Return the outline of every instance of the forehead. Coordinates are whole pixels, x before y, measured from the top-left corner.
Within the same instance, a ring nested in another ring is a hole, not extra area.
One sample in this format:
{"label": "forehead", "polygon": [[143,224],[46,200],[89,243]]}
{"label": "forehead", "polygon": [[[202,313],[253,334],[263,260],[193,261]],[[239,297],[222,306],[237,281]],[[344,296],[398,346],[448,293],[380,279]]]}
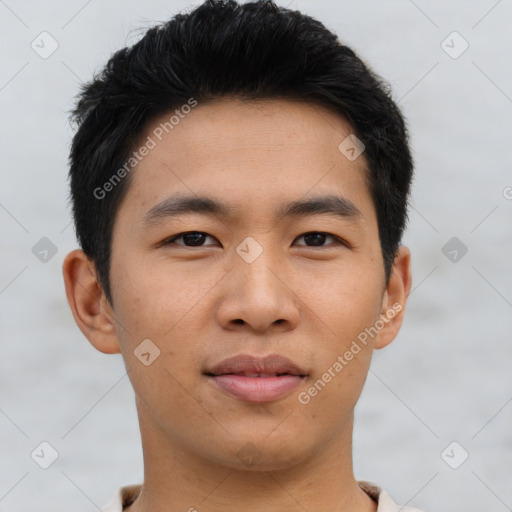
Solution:
{"label": "forehead", "polygon": [[[163,138],[161,146],[178,144],[184,149],[194,147],[195,153],[185,155],[188,159],[201,158],[203,148],[210,153],[214,149],[233,152],[251,149],[255,151],[285,151],[287,158],[292,158],[291,150],[295,150],[299,154],[325,151],[325,149],[338,150],[340,136],[347,136],[354,131],[351,125],[339,114],[318,104],[288,99],[273,99],[241,100],[233,98],[224,98],[197,105],[192,111],[179,117],[172,112],[164,114],[153,121],[146,133],[156,139]],[[171,127],[168,123],[172,119]]]}
{"label": "forehead", "polygon": [[332,193],[334,189],[367,196],[366,177],[366,162],[364,154],[352,162],[339,149],[340,144],[353,133],[353,128],[342,116],[323,106],[285,99],[272,99],[245,101],[230,98],[199,104],[193,108],[169,112],[155,119],[141,138],[140,145],[148,144],[153,147],[136,166],[132,175],[127,197],[122,207],[147,211],[152,206],[174,192],[202,195],[206,192],[253,207],[264,207],[266,200],[287,201],[314,191],[320,194]]}

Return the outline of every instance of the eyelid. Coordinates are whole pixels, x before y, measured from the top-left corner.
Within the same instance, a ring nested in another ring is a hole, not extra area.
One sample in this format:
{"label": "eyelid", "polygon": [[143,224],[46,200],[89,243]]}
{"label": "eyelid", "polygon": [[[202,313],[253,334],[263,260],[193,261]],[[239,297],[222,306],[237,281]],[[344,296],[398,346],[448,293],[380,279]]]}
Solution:
{"label": "eyelid", "polygon": [[[195,230],[190,231],[182,232],[167,238],[162,241],[160,245],[164,246],[175,242],[173,240],[181,238],[189,234],[193,234],[197,233],[208,236],[214,239],[217,239],[213,236],[206,232]],[[187,248],[202,247],[206,247],[204,246],[187,246],[184,244],[176,244]]]}
{"label": "eyelid", "polygon": [[347,247],[351,247],[351,244],[350,244],[340,237],[331,233],[324,231],[310,231],[300,234],[295,240],[309,234],[314,234],[319,233],[330,237],[336,242],[333,244],[318,246],[309,246],[300,244],[300,247],[304,247],[308,249],[317,249],[326,248],[330,247],[334,245],[342,245]]}
{"label": "eyelid", "polygon": [[[297,236],[294,241],[309,234],[322,234],[332,238],[335,242],[327,245],[313,246],[308,246],[304,244],[298,244],[299,246],[308,249],[322,249],[329,248],[335,245],[340,245],[349,248],[353,248],[353,245],[337,235],[325,231],[311,230],[303,233]],[[221,243],[213,236],[206,232],[195,230],[182,232],[167,238],[162,241],[159,245],[164,246],[174,243],[175,240],[183,237],[189,234],[193,234],[198,233],[214,239]],[[184,244],[180,244],[176,243],[176,245],[191,249],[208,247],[207,245],[193,246],[188,246]]]}

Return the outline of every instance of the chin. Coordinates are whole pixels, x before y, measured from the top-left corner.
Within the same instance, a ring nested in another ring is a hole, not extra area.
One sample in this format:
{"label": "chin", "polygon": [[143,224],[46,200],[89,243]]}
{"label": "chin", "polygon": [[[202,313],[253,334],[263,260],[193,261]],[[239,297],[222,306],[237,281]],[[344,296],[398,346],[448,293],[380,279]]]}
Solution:
{"label": "chin", "polygon": [[304,445],[292,440],[297,438],[290,435],[286,436],[290,441],[290,445],[283,445],[283,441],[277,438],[269,440],[267,433],[260,437],[254,436],[250,439],[235,441],[234,439],[222,454],[212,454],[216,462],[224,466],[237,470],[256,472],[274,471],[285,470],[297,465],[308,459],[308,455],[304,450]]}

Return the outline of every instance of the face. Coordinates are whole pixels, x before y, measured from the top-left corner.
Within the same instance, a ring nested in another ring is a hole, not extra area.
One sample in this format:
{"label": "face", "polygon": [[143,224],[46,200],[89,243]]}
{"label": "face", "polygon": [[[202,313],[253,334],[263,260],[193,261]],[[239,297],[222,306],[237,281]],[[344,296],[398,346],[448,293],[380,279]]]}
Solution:
{"label": "face", "polygon": [[[244,468],[243,454],[256,448],[260,458],[254,470],[280,469],[307,459],[346,432],[366,377],[374,346],[381,347],[396,335],[398,310],[392,291],[385,281],[376,215],[367,184],[364,154],[352,161],[341,152],[338,145],[354,131],[343,118],[321,107],[285,100],[246,102],[230,99],[197,106],[163,138],[157,128],[170,117],[157,118],[144,137],[151,136],[157,143],[132,172],[131,183],[117,213],[113,235],[110,274],[116,342],[123,355],[136,396],[139,413],[147,430],[163,432],[170,443],[199,457],[234,468]],[[224,359],[239,355],[261,357],[277,354],[289,358],[305,377],[271,377],[274,382],[258,387],[257,377],[238,376],[228,381],[207,375]]]}

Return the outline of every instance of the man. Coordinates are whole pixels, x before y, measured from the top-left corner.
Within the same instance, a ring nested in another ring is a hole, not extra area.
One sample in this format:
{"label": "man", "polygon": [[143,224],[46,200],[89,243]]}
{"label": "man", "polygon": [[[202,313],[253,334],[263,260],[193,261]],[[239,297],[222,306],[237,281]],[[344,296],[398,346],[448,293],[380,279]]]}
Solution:
{"label": "man", "polygon": [[384,82],[317,20],[265,1],[242,4],[209,0],[189,13],[149,30],[139,43],[116,52],[100,75],[84,87],[73,115],[78,125],[70,156],[71,195],[76,229],[81,248],[66,256],[63,271],[68,301],[78,326],[96,349],[108,354],[121,353],[135,393],[144,457],[144,483],[121,486],[104,511],[156,512],[165,511],[381,511],[416,510],[397,506],[382,488],[353,477],[352,436],[354,409],[369,370],[372,352],[389,344],[399,332],[411,283],[409,250],[399,244],[405,225],[413,166],[405,123]]}

